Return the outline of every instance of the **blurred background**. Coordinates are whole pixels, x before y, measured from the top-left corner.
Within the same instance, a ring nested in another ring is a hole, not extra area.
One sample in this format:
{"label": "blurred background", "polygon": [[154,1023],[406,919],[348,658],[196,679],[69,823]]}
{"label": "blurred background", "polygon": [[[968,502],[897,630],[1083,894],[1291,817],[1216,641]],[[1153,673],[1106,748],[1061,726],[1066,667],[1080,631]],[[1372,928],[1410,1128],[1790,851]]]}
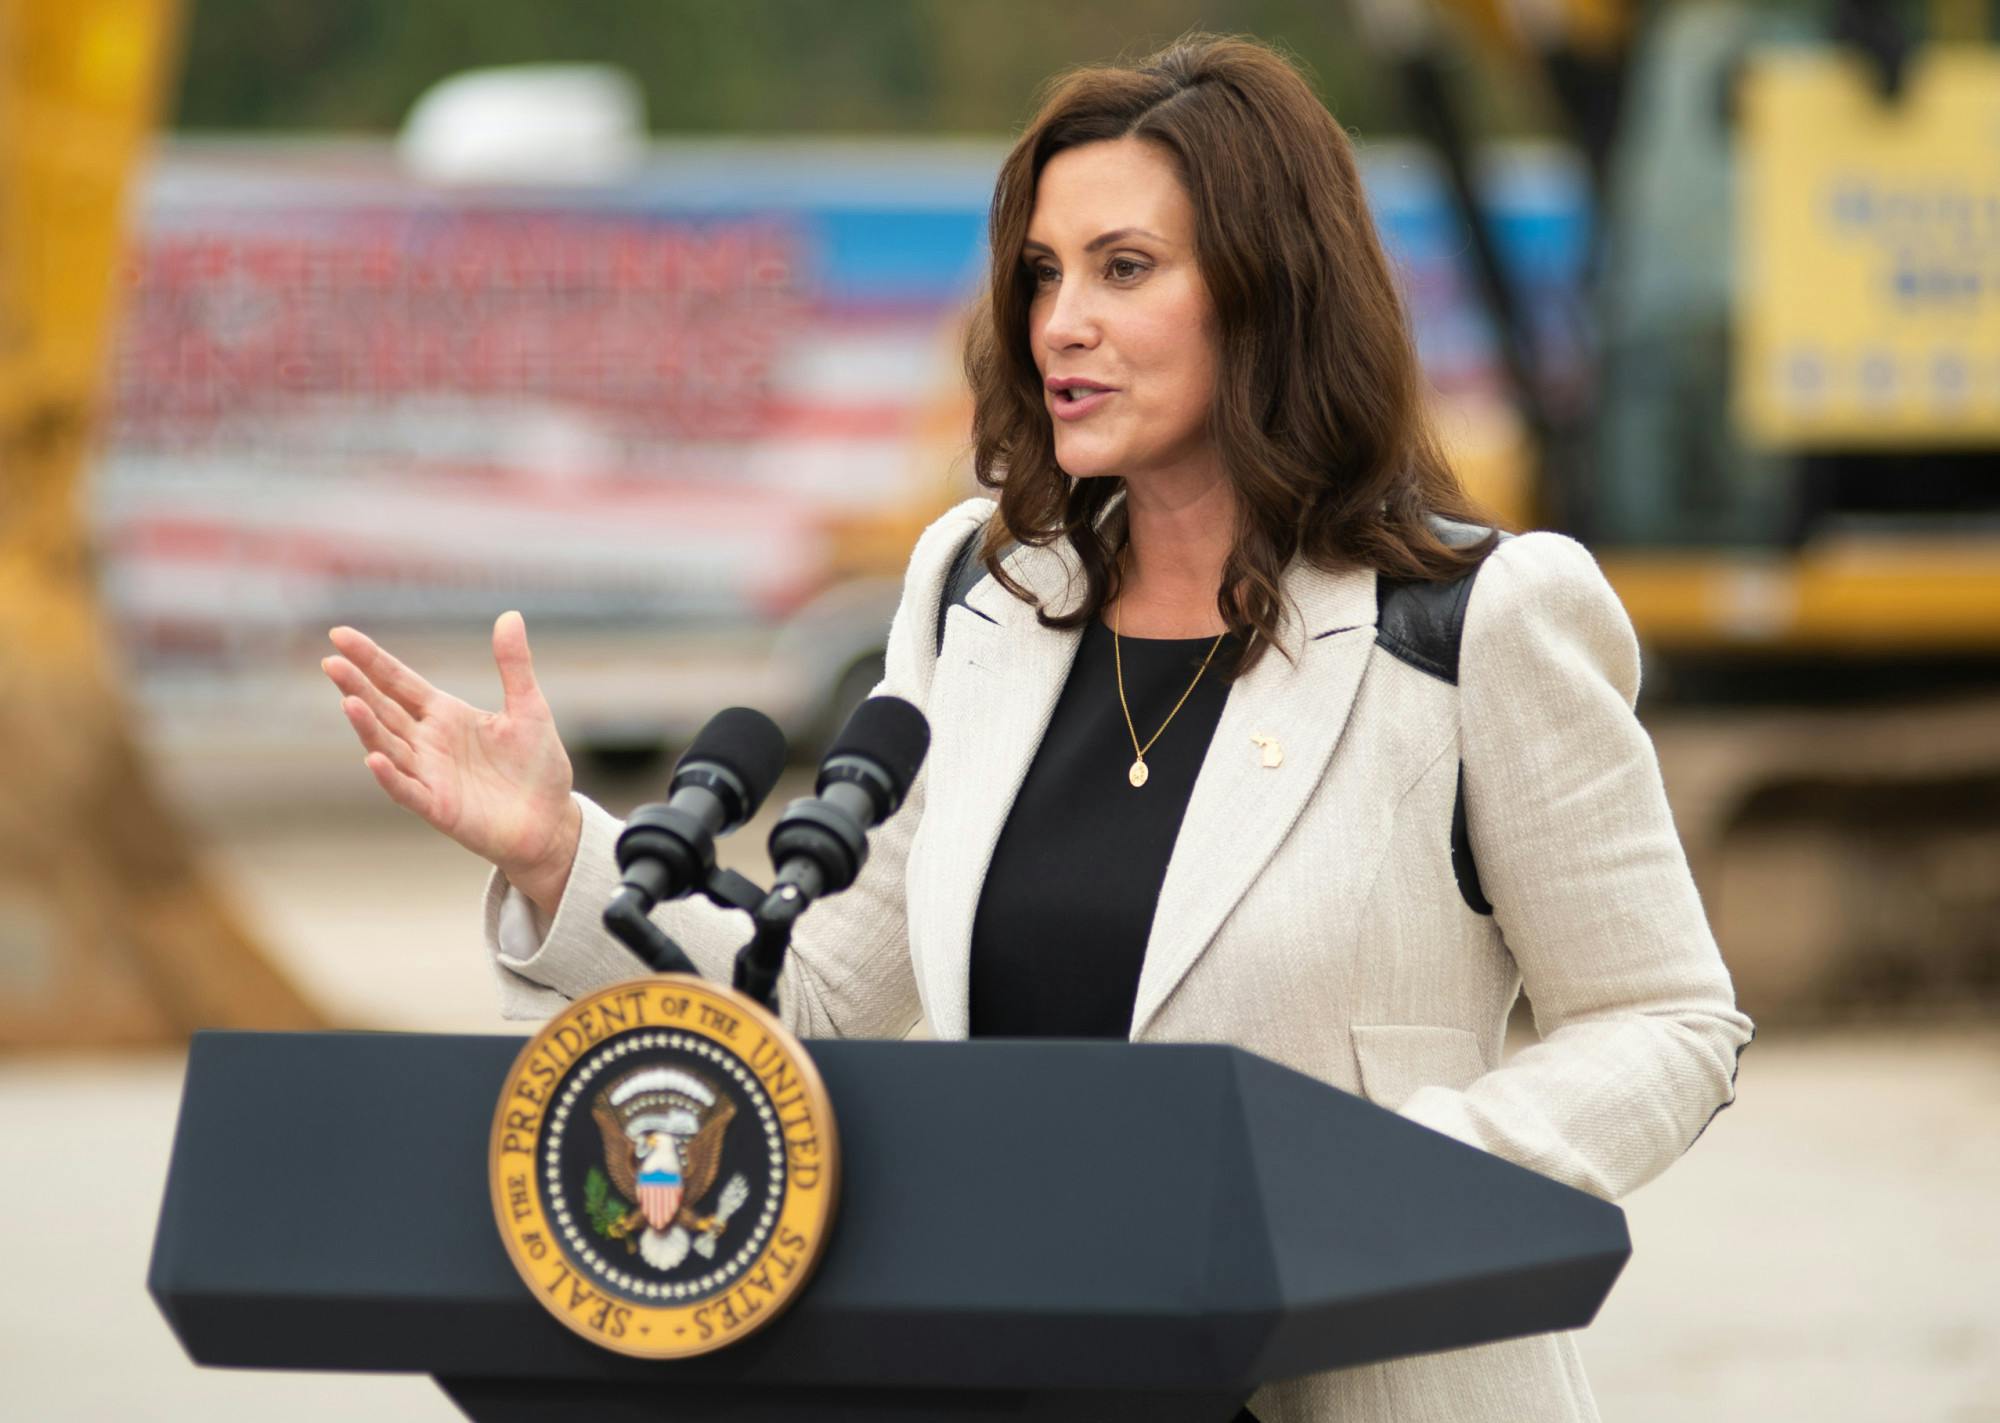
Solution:
{"label": "blurred background", "polygon": [[[1050,74],[1206,29],[1247,32],[1291,50],[1360,145],[1371,204],[1400,273],[1443,436],[1471,491],[1512,528],[1558,528],[1588,542],[1631,612],[1646,654],[1642,704],[1697,881],[1759,1040],[1743,1061],[1739,1102],[1670,1173],[1629,1200],[1636,1257],[1582,1346],[1606,1418],[2000,1419],[2000,574],[2000,7],[1989,0],[1625,3],[1620,0],[1128,0],[1109,6],[897,0],[608,3],[0,0],[0,1122],[0,1205],[34,1287],[0,1301],[0,1413],[9,1418],[456,1416],[426,1380],[225,1375],[192,1367],[143,1290],[189,1032],[205,1026],[503,1032],[478,933],[484,867],[380,798],[318,666],[329,625],[360,625],[447,690],[492,706],[491,619],[519,607],[585,788],[619,811],[662,794],[676,748],[720,705],[759,705],[783,723],[803,766],[875,678],[902,565],[917,529],[971,490],[958,347],[996,164]],[[759,867],[756,829],[731,842],[744,869]]]}

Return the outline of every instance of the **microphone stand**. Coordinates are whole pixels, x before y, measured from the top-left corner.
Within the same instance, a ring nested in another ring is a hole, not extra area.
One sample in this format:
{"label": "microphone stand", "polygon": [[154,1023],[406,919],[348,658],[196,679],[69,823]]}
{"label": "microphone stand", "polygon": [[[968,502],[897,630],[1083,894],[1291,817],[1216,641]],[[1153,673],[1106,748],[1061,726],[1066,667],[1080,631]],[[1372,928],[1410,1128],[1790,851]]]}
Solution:
{"label": "microphone stand", "polygon": [[773,1012],[778,1012],[776,988],[796,921],[820,894],[822,875],[817,867],[801,860],[785,869],[771,891],[751,911],[754,935],[736,955],[733,986]]}
{"label": "microphone stand", "polygon": [[[627,884],[618,891],[602,915],[606,929],[653,971],[664,973],[681,973],[699,977],[699,971],[680,946],[654,924],[647,915],[660,896],[645,884]],[[705,897],[719,906],[755,914],[768,895],[758,885],[734,870],[716,867],[710,869],[700,888]]]}
{"label": "microphone stand", "polygon": [[[738,909],[751,914],[754,935],[736,954],[733,986],[773,1013],[778,1012],[776,986],[789,947],[794,924],[815,897],[810,886],[784,881],[768,893],[737,871],[716,868],[701,888],[706,898],[721,907]],[[641,887],[627,884],[620,889],[602,915],[608,931],[654,972],[701,975],[683,948],[648,918],[649,908],[657,901]],[[801,866],[802,875],[818,878],[811,866]]]}

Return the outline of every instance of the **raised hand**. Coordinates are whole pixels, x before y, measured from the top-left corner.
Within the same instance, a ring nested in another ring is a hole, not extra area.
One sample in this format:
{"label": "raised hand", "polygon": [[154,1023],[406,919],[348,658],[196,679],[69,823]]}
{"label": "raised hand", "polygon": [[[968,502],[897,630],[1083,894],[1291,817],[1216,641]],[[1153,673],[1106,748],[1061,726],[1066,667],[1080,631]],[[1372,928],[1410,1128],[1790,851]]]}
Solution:
{"label": "raised hand", "polygon": [[322,668],[342,693],[342,710],[366,750],[365,763],[388,797],[471,851],[489,860],[546,912],[553,912],[574,859],[581,819],[570,796],[573,770],[534,675],[523,619],[512,611],[502,614],[493,627],[493,652],[502,683],[504,710],[489,713],[441,691],[355,628],[337,627],[328,634],[340,654],[323,659]]}

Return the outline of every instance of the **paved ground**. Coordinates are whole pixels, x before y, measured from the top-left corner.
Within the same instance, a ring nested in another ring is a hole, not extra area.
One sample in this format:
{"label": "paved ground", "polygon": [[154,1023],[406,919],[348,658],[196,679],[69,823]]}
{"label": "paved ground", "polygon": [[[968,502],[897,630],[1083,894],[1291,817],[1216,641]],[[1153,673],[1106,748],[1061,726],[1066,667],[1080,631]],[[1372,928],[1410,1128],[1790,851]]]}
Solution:
{"label": "paved ground", "polygon": [[[1743,1060],[1739,1100],[1671,1172],[1627,1201],[1636,1256],[1582,1347],[1606,1419],[1627,1423],[1720,1419],[2000,1423],[2000,1022],[1795,1037],[1765,1031]],[[143,1280],[179,1093],[178,1058],[0,1062],[0,1220],[6,1221],[9,1288],[0,1294],[0,1419],[447,1419],[458,1416],[425,1380],[221,1373],[191,1367],[144,1292]],[[353,1023],[408,1029],[521,1031],[496,1019],[475,936],[481,866],[403,818],[364,806],[336,815],[317,813],[310,834],[267,821],[237,824],[214,852],[246,910],[284,960],[334,1011]]]}

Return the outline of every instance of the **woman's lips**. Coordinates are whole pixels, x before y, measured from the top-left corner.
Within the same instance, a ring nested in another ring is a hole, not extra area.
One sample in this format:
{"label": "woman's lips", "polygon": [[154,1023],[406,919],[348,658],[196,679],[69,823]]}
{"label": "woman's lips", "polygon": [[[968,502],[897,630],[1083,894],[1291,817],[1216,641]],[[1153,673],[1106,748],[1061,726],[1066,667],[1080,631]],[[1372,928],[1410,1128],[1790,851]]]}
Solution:
{"label": "woman's lips", "polygon": [[1056,417],[1061,420],[1070,421],[1082,419],[1103,405],[1118,392],[1110,389],[1093,392],[1079,399],[1066,401],[1060,394],[1051,393],[1049,403]]}

